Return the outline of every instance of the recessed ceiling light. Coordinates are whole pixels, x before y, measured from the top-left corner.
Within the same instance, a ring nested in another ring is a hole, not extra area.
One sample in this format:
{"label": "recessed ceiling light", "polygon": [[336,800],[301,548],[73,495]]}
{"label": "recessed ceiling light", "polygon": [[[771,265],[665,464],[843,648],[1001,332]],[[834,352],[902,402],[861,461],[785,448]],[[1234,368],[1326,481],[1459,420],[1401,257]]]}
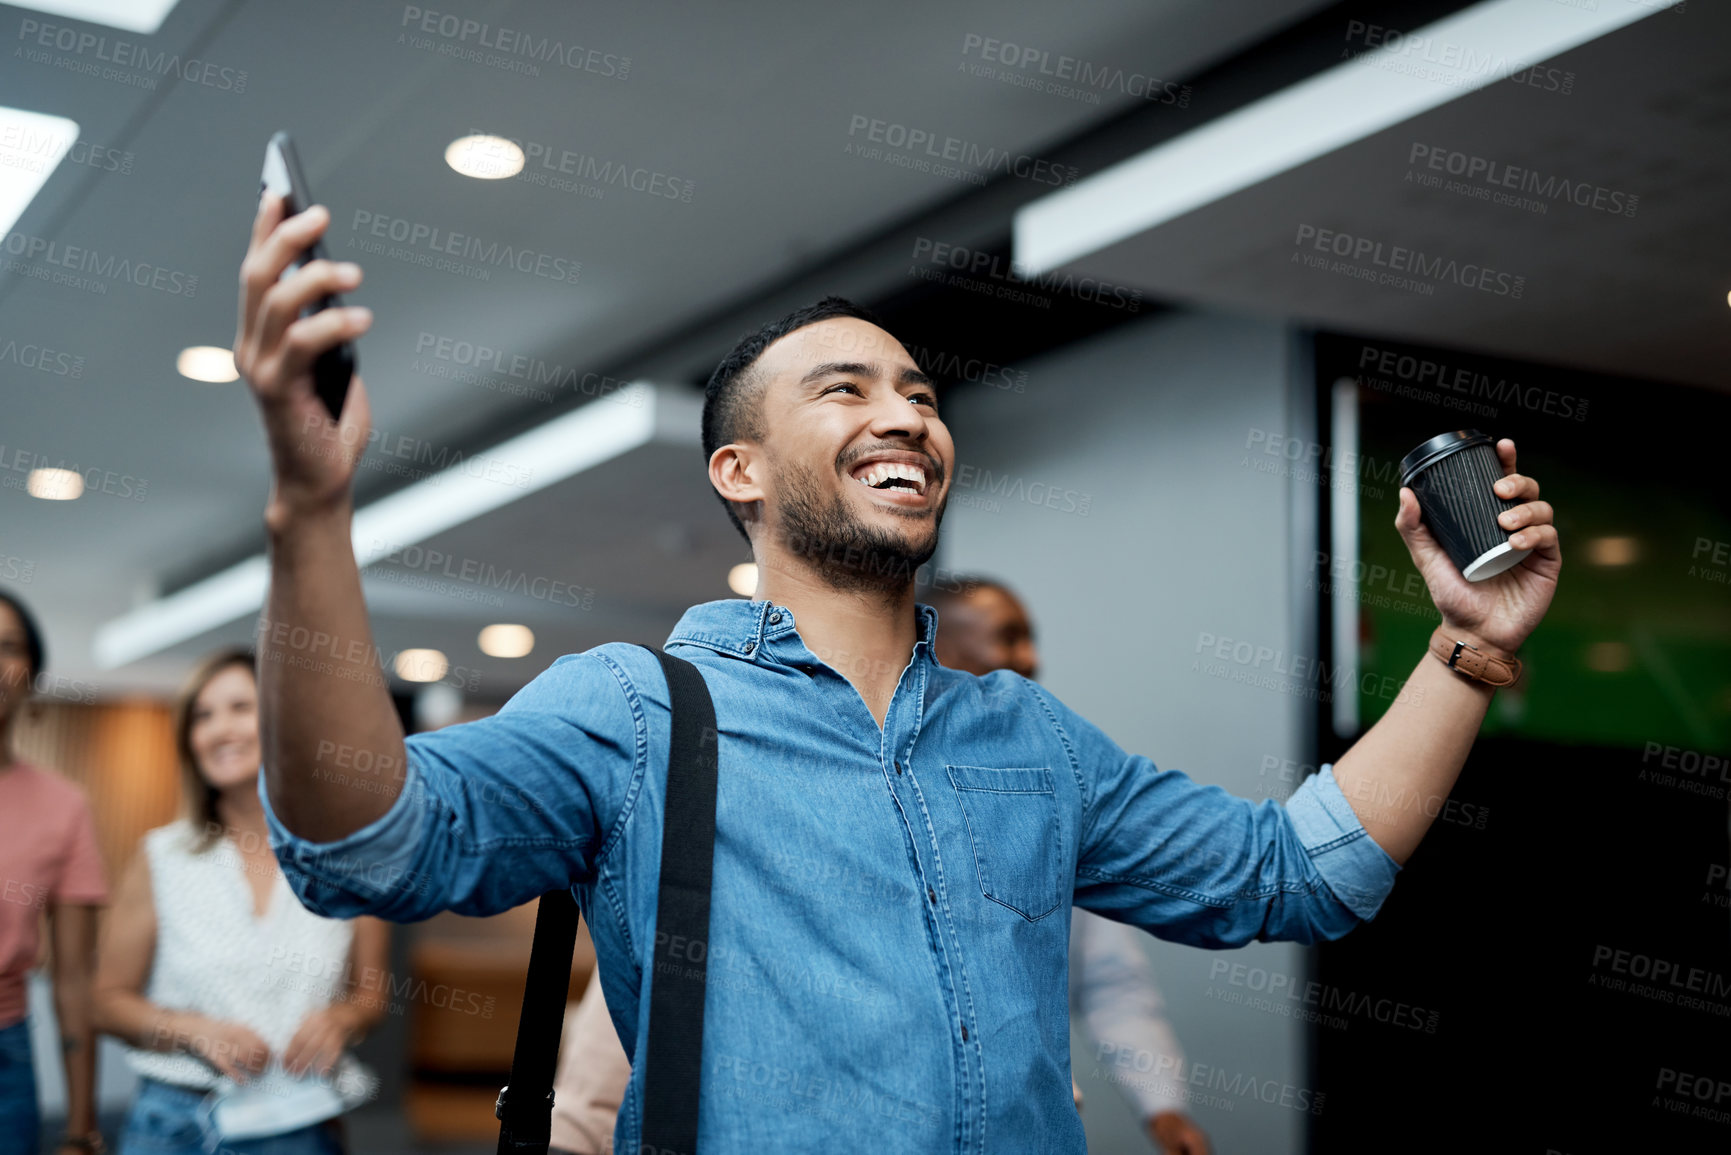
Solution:
{"label": "recessed ceiling light", "polygon": [[432,649],[408,649],[400,652],[395,658],[394,667],[396,674],[407,682],[437,682],[445,676],[449,668],[448,660],[442,652]]}
{"label": "recessed ceiling light", "polygon": [[177,359],[177,369],[184,376],[197,381],[212,383],[224,383],[236,380],[239,376],[230,350],[211,346],[194,346],[182,350]]}
{"label": "recessed ceiling light", "polygon": [[445,151],[445,159],[448,165],[459,174],[483,180],[507,179],[519,173],[524,168],[525,157],[521,148],[506,138],[487,135],[470,135],[452,142]]}
{"label": "recessed ceiling light", "polygon": [[80,474],[72,470],[56,468],[38,468],[31,471],[27,479],[27,491],[31,496],[46,500],[73,500],[81,496],[84,488],[83,480]]}
{"label": "recessed ceiling light", "polygon": [[1590,564],[1601,566],[1623,566],[1632,564],[1637,559],[1638,545],[1636,538],[1625,536],[1608,536],[1591,539],[1587,542],[1587,554]]}
{"label": "recessed ceiling light", "polygon": [[485,655],[500,658],[520,658],[528,655],[534,648],[534,635],[529,627],[518,624],[494,624],[486,627],[479,633],[478,646]]}
{"label": "recessed ceiling light", "polygon": [[748,597],[755,593],[757,588],[757,566],[753,563],[742,563],[731,567],[728,576],[728,585],[734,593]]}

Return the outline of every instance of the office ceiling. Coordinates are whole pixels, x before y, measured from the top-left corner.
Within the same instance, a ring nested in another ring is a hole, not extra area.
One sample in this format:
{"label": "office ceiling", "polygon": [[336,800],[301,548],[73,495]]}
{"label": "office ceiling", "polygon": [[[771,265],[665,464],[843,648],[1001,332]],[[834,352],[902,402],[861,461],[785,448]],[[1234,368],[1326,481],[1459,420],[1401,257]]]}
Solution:
{"label": "office ceiling", "polygon": [[[80,357],[77,375],[30,370],[1,356],[0,572],[44,617],[58,670],[108,693],[172,686],[199,650],[251,634],[242,621],[111,672],[97,669],[90,648],[97,627],[168,589],[258,551],[269,473],[256,417],[241,384],[199,385],[173,369],[181,347],[231,342],[235,291],[265,139],[279,127],[296,133],[314,190],[335,209],[330,248],[365,265],[368,281],[352,298],[377,314],[359,354],[382,440],[361,473],[362,500],[493,429],[522,426],[604,388],[662,343],[892,224],[969,196],[973,182],[856,154],[901,130],[1041,159],[1142,101],[1125,91],[1054,93],[980,74],[987,39],[1175,82],[1202,75],[1327,6],[1314,0],[1149,0],[1011,9],[988,3],[856,6],[501,3],[432,7],[181,1],[156,36],[140,36],[7,8],[5,24],[34,55],[7,59],[0,103],[76,119],[87,163],[62,163],[13,234],[160,271],[153,286],[88,272],[83,286],[44,280],[45,261],[0,270],[0,337]],[[1706,384],[1723,381],[1726,229],[1714,227],[1727,124],[1727,12],[1691,4],[1568,54],[1579,81],[1568,97],[1502,84],[1125,243],[1084,261],[1161,298],[1199,302]],[[588,591],[587,610],[537,598],[497,604],[381,571],[367,582],[381,647],[436,646],[481,675],[482,695],[506,695],[554,656],[610,638],[656,641],[686,604],[725,595],[726,567],[746,553],[703,482],[694,437],[655,442],[424,544]],[[1412,302],[1286,265],[1295,218],[1492,253],[1529,279],[1519,310],[1462,297]],[[1541,218],[1401,184],[1415,139],[1499,158],[1641,195],[1634,219],[1558,205]],[[478,129],[528,144],[534,177],[476,182],[442,161],[447,143]],[[71,503],[26,497],[19,468],[66,463],[108,483]],[[582,262],[574,282],[471,259],[455,270],[433,263],[466,239],[532,254],[544,272]],[[482,658],[473,635],[505,614],[537,629],[536,653],[514,661]],[[528,378],[464,363],[471,345],[540,364]],[[44,34],[27,20],[108,37],[99,48]],[[642,192],[595,176],[641,171]]]}
{"label": "office ceiling", "polygon": [[[1314,0],[1245,0],[1228,16],[1203,0],[1124,0],[1014,11],[993,3],[841,5],[503,2],[460,5],[253,4],[183,0],[154,37],[8,8],[9,52],[0,103],[76,119],[85,163],[63,162],[13,231],[21,248],[35,237],[153,270],[140,286],[111,274],[77,286],[40,279],[67,251],[34,261],[35,275],[0,269],[0,336],[80,358],[76,377],[1,363],[6,464],[69,464],[109,481],[74,502],[35,501],[17,487],[0,490],[0,553],[33,579],[20,589],[47,621],[60,670],[110,689],[169,685],[186,669],[186,647],[106,674],[93,668],[89,645],[96,626],[165,588],[259,549],[268,470],[256,416],[240,384],[200,385],[175,373],[180,348],[232,341],[237,270],[247,240],[265,139],[278,128],[294,132],[315,193],[336,210],[328,247],[365,265],[367,282],[353,297],[378,317],[359,351],[378,430],[407,456],[374,453],[361,477],[362,496],[396,485],[405,469],[471,445],[472,431],[528,421],[602,385],[591,375],[877,228],[968,191],[971,184],[850,154],[873,134],[920,130],[976,149],[1035,155],[1138,100],[1109,88],[1086,100],[1056,97],[967,72],[991,38],[1165,78],[1193,73],[1322,6]],[[583,574],[619,568],[599,552],[607,520],[621,515],[699,553],[742,553],[703,482],[695,448],[655,470],[630,461],[540,494],[473,546],[502,565],[556,542]],[[605,594],[644,608],[647,639],[682,605],[726,594],[724,567],[685,565],[660,582],[625,573]],[[457,175],[442,160],[448,143],[477,129],[523,142],[536,176],[485,182]],[[466,342],[555,366],[563,389],[464,365]],[[534,657],[505,668],[495,690],[591,635],[549,624]],[[428,267],[465,240],[520,249],[527,272],[482,260]],[[381,634],[408,634],[443,610],[380,597]],[[629,493],[612,493],[610,475],[636,470]]]}

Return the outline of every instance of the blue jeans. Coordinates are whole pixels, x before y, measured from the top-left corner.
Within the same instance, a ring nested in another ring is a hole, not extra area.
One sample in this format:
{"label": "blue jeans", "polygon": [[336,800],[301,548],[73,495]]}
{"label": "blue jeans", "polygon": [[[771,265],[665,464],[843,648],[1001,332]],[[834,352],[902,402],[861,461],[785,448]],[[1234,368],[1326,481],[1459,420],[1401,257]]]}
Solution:
{"label": "blue jeans", "polygon": [[[185,1088],[146,1078],[140,1081],[138,1094],[127,1117],[118,1146],[118,1155],[213,1155],[206,1146],[199,1118],[199,1107],[206,1093],[200,1089]],[[278,1135],[244,1140],[228,1140],[215,1149],[215,1155],[344,1155],[334,1124],[322,1123]]]}
{"label": "blue jeans", "polygon": [[36,1155],[39,1141],[39,1119],[36,1082],[29,1033],[29,1022],[27,1018],[0,1030],[0,1155]]}

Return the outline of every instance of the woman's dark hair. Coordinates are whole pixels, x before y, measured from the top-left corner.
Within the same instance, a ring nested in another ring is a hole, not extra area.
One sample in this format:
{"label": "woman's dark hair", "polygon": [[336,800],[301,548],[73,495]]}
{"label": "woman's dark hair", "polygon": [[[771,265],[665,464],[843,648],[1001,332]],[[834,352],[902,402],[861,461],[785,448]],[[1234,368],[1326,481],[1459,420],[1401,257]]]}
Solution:
{"label": "woman's dark hair", "polygon": [[232,667],[241,666],[256,678],[255,657],[249,649],[231,648],[218,651],[206,657],[193,672],[183,687],[176,704],[174,723],[175,742],[181,771],[183,814],[193,827],[193,852],[203,852],[216,844],[224,829],[217,807],[218,792],[203,775],[191,746],[194,707],[200,694],[217,675]]}
{"label": "woman's dark hair", "polygon": [[45,650],[41,632],[33,616],[24,604],[15,596],[0,589],[0,603],[9,606],[17,616],[24,632],[27,659],[30,666],[30,684],[32,688],[45,666]]}

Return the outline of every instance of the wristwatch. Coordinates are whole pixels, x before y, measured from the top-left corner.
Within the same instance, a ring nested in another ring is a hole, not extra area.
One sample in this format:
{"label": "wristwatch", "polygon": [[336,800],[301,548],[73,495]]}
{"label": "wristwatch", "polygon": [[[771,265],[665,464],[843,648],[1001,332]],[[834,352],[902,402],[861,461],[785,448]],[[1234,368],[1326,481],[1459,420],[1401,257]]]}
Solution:
{"label": "wristwatch", "polygon": [[99,1131],[92,1131],[84,1135],[78,1136],[67,1134],[63,1135],[58,1142],[58,1148],[71,1147],[78,1148],[93,1155],[101,1155],[105,1150],[105,1143]]}
{"label": "wristwatch", "polygon": [[1493,687],[1504,687],[1512,684],[1520,677],[1522,662],[1512,656],[1501,656],[1484,651],[1469,643],[1455,638],[1439,625],[1431,637],[1429,651],[1451,669],[1471,679]]}

